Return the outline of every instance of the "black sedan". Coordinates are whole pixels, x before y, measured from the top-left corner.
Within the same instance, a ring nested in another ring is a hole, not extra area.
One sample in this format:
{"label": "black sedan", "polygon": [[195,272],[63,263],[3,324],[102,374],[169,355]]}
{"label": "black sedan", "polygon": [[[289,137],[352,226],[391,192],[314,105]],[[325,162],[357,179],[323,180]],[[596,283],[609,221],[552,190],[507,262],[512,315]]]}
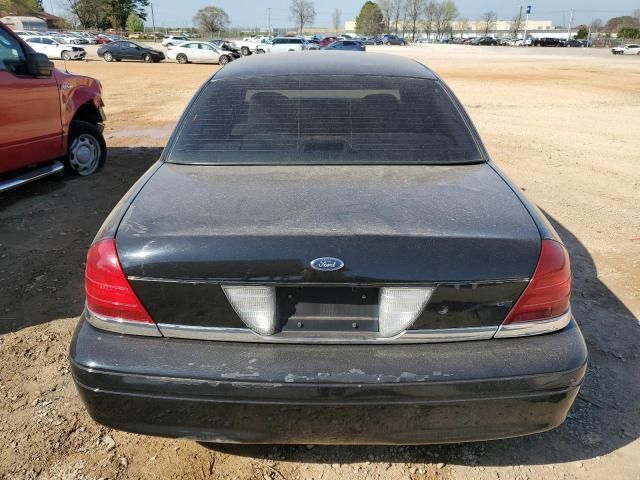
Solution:
{"label": "black sedan", "polygon": [[203,84],[185,111],[159,161],[128,192],[102,226],[89,250],[86,268],[86,307],[73,337],[70,354],[73,377],[91,416],[102,424],[127,431],[216,442],[285,443],[418,444],[502,438],[547,430],[562,423],[580,388],[587,361],[586,347],[570,308],[571,275],[567,250],[543,215],[490,159],[469,117],[448,87],[424,65],[395,55],[305,52],[278,56],[254,56],[228,65]]}
{"label": "black sedan", "polygon": [[97,50],[98,56],[103,58],[106,62],[126,60],[134,60],[143,61],[148,63],[161,61],[165,59],[165,54],[161,51],[152,48],[132,41],[117,41],[102,45]]}

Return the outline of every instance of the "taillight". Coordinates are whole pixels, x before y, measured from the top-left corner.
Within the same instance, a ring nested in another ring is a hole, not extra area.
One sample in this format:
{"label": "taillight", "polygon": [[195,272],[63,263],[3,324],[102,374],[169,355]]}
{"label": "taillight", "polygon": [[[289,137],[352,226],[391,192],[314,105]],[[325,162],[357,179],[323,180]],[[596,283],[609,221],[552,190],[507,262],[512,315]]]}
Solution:
{"label": "taillight", "polygon": [[96,243],[89,249],[85,274],[85,283],[86,303],[88,310],[92,313],[109,319],[150,323],[154,323],[150,316],[134,292],[125,275],[119,260],[114,239],[106,239]]}
{"label": "taillight", "polygon": [[512,326],[529,322],[539,322],[559,317],[568,312],[570,308],[571,276],[569,257],[564,245],[552,240],[542,240],[541,252],[535,272],[530,282],[502,324]]}

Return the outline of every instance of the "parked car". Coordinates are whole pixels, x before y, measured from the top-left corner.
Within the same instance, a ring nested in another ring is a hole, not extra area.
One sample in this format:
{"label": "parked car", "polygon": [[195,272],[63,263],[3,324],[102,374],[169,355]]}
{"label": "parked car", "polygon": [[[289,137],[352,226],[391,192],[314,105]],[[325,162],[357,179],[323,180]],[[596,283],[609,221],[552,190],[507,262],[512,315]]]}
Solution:
{"label": "parked car", "polygon": [[30,36],[32,36],[32,34],[25,31],[18,30],[13,32],[18,36],[22,38],[26,38]]}
{"label": "parked car", "polygon": [[51,37],[43,37],[31,36],[24,39],[31,47],[34,51],[45,54],[49,58],[63,59],[67,61],[72,60],[80,60],[84,58],[87,53],[83,48],[72,45],[65,44],[61,38]]}
{"label": "parked car", "polygon": [[107,35],[99,34],[95,36],[97,37],[96,38],[97,44],[102,45],[102,44],[111,43],[113,40],[109,37]]}
{"label": "parked car", "polygon": [[106,160],[106,148],[102,133],[103,123],[105,119],[100,84],[97,80],[85,76],[70,74],[57,70],[45,54],[37,52],[0,22],[0,117],[0,192],[60,172],[65,169],[77,175],[85,176],[94,173]]}
{"label": "parked car", "polygon": [[611,51],[614,55],[640,55],[640,44],[628,44],[612,48]]}
{"label": "parked car", "polygon": [[192,63],[213,63],[225,65],[235,58],[230,52],[225,52],[212,44],[207,42],[193,42],[189,41],[174,47],[167,52],[167,58],[174,60],[181,64]]}
{"label": "parked car", "polygon": [[96,44],[98,43],[95,35],[92,34],[88,32],[79,32],[79,34],[87,40],[89,44]]}
{"label": "parked car", "polygon": [[181,44],[182,43],[191,40],[185,35],[168,35],[164,37],[162,41],[162,45],[166,47],[170,47]]}
{"label": "parked car", "polygon": [[373,36],[371,37],[366,37],[361,39],[360,42],[364,45],[381,45],[383,44],[382,39],[381,37]]}
{"label": "parked car", "polygon": [[264,46],[269,45],[271,40],[270,37],[264,36],[259,37],[252,37],[246,38],[241,41],[234,42],[236,48],[237,48],[241,51],[242,55],[246,56],[250,55],[255,52],[260,53],[265,53],[263,52],[257,52],[257,48]]}
{"label": "parked car", "polygon": [[153,62],[156,63],[165,59],[165,53],[147,46],[130,41],[116,41],[110,43],[101,45],[97,50],[97,55],[108,62],[126,60],[140,60],[149,63]]}
{"label": "parked car", "polygon": [[539,432],[562,424],[579,390],[586,369],[587,349],[570,307],[571,275],[567,250],[545,217],[491,160],[461,103],[435,74],[420,63],[395,55],[323,52],[250,57],[226,66],[205,82],[185,111],[159,161],[135,184],[109,216],[89,250],[85,273],[86,305],[69,348],[72,377],[92,418],[110,428],[211,442],[333,444],[407,444],[495,439]]}
{"label": "parked car", "polygon": [[210,43],[221,50],[231,55],[232,59],[236,59],[242,56],[241,50],[237,48],[234,43],[227,40],[219,39],[212,39],[207,42]]}
{"label": "parked car", "polygon": [[309,46],[306,40],[302,38],[292,37],[278,37],[267,43],[258,45],[255,52],[259,54],[266,53],[271,53],[288,52],[309,50]]}
{"label": "parked car", "polygon": [[388,34],[390,35],[383,35],[382,38],[382,44],[387,45],[406,45],[406,41],[402,38],[401,38],[396,35],[392,35]]}
{"label": "parked car", "polygon": [[575,47],[580,48],[585,46],[585,45],[582,41],[575,39],[568,39],[570,40],[566,40],[562,41],[562,46],[567,47]]}
{"label": "parked car", "polygon": [[481,37],[472,43],[473,45],[484,46],[494,46],[498,45],[498,42],[492,37]]}
{"label": "parked car", "polygon": [[548,47],[558,47],[562,45],[561,39],[557,38],[549,37],[544,37],[542,38],[537,38],[533,41],[533,45],[535,46]]}
{"label": "parked car", "polygon": [[78,40],[78,44],[88,44],[90,43],[88,38],[82,34],[78,32],[68,32],[67,35],[71,37],[75,38]]}
{"label": "parked car", "polygon": [[320,47],[323,47],[335,42],[338,40],[338,37],[334,36],[328,36],[319,41]]}
{"label": "parked car", "polygon": [[334,51],[359,51],[363,52],[367,49],[360,41],[350,40],[340,40],[328,45],[321,48],[321,50]]}

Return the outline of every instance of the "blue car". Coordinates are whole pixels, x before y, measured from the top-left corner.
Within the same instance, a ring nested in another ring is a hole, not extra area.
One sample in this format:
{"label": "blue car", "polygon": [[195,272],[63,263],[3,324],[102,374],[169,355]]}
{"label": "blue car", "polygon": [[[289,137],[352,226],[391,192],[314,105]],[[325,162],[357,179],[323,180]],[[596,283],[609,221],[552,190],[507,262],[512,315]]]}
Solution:
{"label": "blue car", "polygon": [[362,51],[362,52],[366,50],[366,48],[361,42],[353,40],[340,40],[321,48],[321,50],[329,50],[352,51]]}

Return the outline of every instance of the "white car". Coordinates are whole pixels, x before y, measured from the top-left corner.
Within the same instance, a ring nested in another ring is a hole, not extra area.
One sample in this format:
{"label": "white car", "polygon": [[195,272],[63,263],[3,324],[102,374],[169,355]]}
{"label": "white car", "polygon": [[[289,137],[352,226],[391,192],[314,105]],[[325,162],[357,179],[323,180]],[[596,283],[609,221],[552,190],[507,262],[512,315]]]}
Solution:
{"label": "white car", "polygon": [[306,40],[302,38],[290,37],[278,37],[267,43],[258,46],[255,53],[273,53],[309,50],[309,46]]}
{"label": "white car", "polygon": [[614,55],[640,55],[640,44],[628,44],[621,46],[612,48],[611,51]]}
{"label": "white car", "polygon": [[84,58],[87,52],[83,48],[65,43],[63,39],[59,37],[31,36],[24,39],[36,52],[45,54],[49,58],[60,58],[64,60],[80,60]]}
{"label": "white car", "polygon": [[59,32],[54,38],[58,39],[64,43],[68,44],[77,45],[83,43],[83,40],[82,40],[76,36],[68,33],[63,32]]}
{"label": "white car", "polygon": [[170,47],[175,46],[190,40],[187,36],[183,35],[170,35],[164,37],[162,43],[163,46]]}
{"label": "white car", "polygon": [[221,65],[229,63],[233,58],[230,52],[226,52],[207,42],[203,42],[189,41],[174,47],[168,51],[167,58],[174,60],[181,64],[192,63],[217,63]]}
{"label": "white car", "polygon": [[246,37],[241,41],[233,42],[234,46],[240,50],[243,56],[249,55],[253,52],[256,52],[260,46],[264,46],[269,44],[271,40],[270,37],[263,36],[261,37]]}

